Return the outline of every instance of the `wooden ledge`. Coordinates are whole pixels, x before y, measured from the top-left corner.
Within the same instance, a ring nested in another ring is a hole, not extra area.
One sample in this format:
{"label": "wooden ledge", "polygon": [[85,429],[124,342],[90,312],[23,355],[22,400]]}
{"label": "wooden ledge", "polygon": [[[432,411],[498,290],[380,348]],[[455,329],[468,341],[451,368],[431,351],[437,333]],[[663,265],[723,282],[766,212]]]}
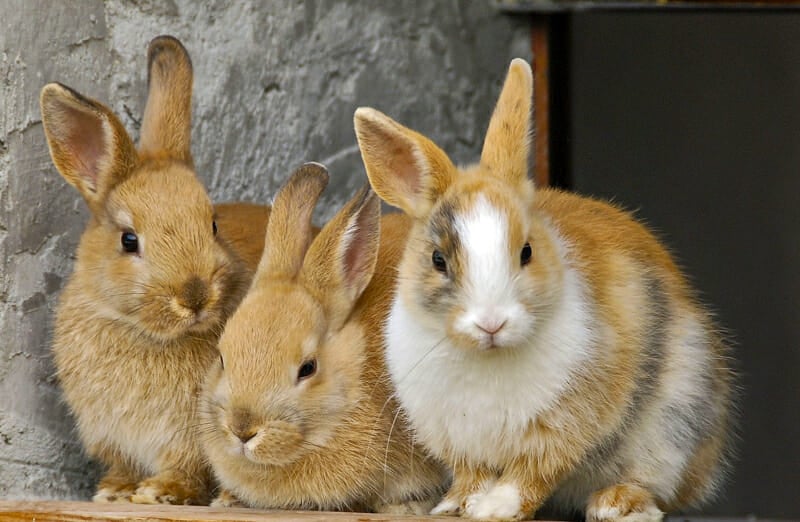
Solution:
{"label": "wooden ledge", "polygon": [[102,520],[151,522],[160,521],[201,522],[237,522],[260,521],[309,522],[334,521],[347,522],[410,521],[450,521],[457,520],[450,517],[418,517],[406,515],[319,512],[313,511],[269,511],[241,508],[216,508],[195,506],[137,505],[128,503],[112,504],[103,504],[87,502],[49,501],[0,501],[0,521],[73,522],[98,521]]}

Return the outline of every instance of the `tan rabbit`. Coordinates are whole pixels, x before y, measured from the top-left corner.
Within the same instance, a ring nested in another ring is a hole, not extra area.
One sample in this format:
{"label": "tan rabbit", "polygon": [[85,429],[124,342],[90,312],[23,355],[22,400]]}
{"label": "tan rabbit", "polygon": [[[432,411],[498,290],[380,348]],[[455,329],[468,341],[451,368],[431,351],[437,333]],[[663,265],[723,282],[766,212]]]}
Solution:
{"label": "tan rabbit", "polygon": [[306,164],[296,171],[275,198],[266,236],[268,246],[247,296],[227,324],[220,340],[221,359],[210,371],[201,402],[204,447],[222,489],[215,505],[230,505],[238,500],[249,506],[265,508],[426,512],[441,495],[446,480],[442,465],[426,456],[415,443],[392,397],[383,361],[383,339],[380,326],[388,314],[398,261],[408,228],[408,219],[398,213],[380,221],[380,201],[366,186],[312,239],[311,214],[329,179],[326,170],[318,164]]}
{"label": "tan rabbit", "polygon": [[711,496],[720,485],[731,436],[731,375],[725,343],[664,247],[628,213],[606,203],[546,188],[535,189],[527,173],[533,76],[527,62],[514,59],[487,132],[479,164],[459,169],[433,142],[372,109],[357,109],[354,120],[362,155],[373,189],[387,202],[404,210],[414,221],[399,269],[396,297],[386,326],[388,367],[400,402],[420,442],[454,470],[454,483],[433,514],[456,514],[483,520],[521,519],[533,516],[546,500],[563,512],[583,511],[588,520],[660,520],[664,512],[698,505]]}
{"label": "tan rabbit", "polygon": [[75,417],[79,434],[88,453],[110,468],[98,485],[95,501],[131,501],[146,503],[206,503],[209,498],[209,471],[196,436],[197,393],[210,365],[218,360],[216,344],[222,326],[248,288],[252,272],[222,237],[227,226],[246,258],[253,259],[263,246],[263,239],[254,235],[254,245],[247,239],[254,229],[264,228],[269,210],[252,205],[222,205],[219,237],[210,198],[194,173],[190,148],[192,69],[190,59],[180,42],[170,37],[158,37],[149,44],[149,90],[138,152],[119,120],[108,108],[57,83],[42,88],[41,105],[44,127],[53,162],[62,176],[82,194],[92,214],[79,245],[73,273],[61,296],[56,319],[53,353],[64,396]]}

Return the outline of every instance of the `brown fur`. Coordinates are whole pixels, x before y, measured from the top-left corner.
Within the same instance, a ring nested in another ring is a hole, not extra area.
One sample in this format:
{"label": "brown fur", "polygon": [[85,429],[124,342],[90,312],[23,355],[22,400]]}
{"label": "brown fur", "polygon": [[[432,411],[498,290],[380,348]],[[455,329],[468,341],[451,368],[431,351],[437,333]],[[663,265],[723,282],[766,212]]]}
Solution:
{"label": "brown fur", "polygon": [[[205,190],[192,170],[189,138],[192,75],[188,54],[174,37],[158,37],[152,41],[148,52],[150,68],[149,92],[139,153],[117,117],[106,107],[58,84],[46,85],[41,92],[42,121],[53,161],[61,175],[82,194],[92,214],[80,241],[74,271],[61,295],[56,317],[53,353],[65,399],[75,417],[79,434],[88,453],[110,468],[99,484],[96,501],[130,501],[146,503],[207,503],[211,476],[195,436],[197,394],[209,366],[217,359],[216,342],[224,322],[245,292],[262,245],[260,232],[248,240],[253,228],[263,227],[269,212],[252,206],[223,205],[218,208],[220,233],[214,237],[214,211]],[[131,254],[120,245],[123,233],[135,233],[139,249]],[[240,248],[244,262],[234,250]]]}
{"label": "brown fur", "polygon": [[[221,363],[212,367],[203,395],[204,443],[208,457],[223,488],[215,505],[229,505],[234,498],[254,507],[298,509],[340,509],[421,512],[420,506],[430,502],[444,484],[443,470],[417,447],[392,398],[383,363],[381,325],[388,313],[389,298],[408,226],[405,216],[394,214],[379,222],[380,204],[373,192],[362,189],[311,242],[310,216],[312,208],[328,179],[321,166],[309,165],[294,174],[277,195],[267,233],[268,246],[250,292],[227,325],[220,341]],[[317,372],[303,381],[298,377],[298,368],[311,359],[316,360]],[[298,234],[283,234],[285,230],[305,231]]]}
{"label": "brown fur", "polygon": [[[551,189],[535,189],[526,174],[532,80],[529,66],[520,60],[513,61],[489,128],[479,164],[458,170],[433,142],[374,110],[360,107],[355,114],[356,133],[371,185],[384,200],[403,209],[414,221],[400,269],[397,300],[420,325],[420,332],[446,330],[450,358],[481,361],[476,370],[490,374],[504,362],[541,349],[586,351],[585,361],[566,374],[551,376],[564,382],[564,389],[514,433],[494,432],[501,440],[480,440],[472,447],[442,435],[449,426],[448,412],[430,419],[411,390],[398,390],[404,406],[418,408],[408,415],[422,443],[454,469],[454,482],[438,511],[492,518],[521,518],[532,516],[548,498],[565,511],[586,510],[591,518],[661,517],[660,510],[674,510],[705,501],[716,489],[724,470],[731,429],[732,377],[726,348],[710,319],[665,248],[630,214],[610,204]],[[574,303],[591,311],[583,329],[591,333],[585,345],[572,346],[569,339],[538,347],[536,326],[499,348],[489,346],[464,330],[457,321],[464,313],[466,290],[458,285],[467,273],[455,220],[481,204],[500,211],[508,228],[506,242],[509,250],[496,255],[509,263],[516,298],[536,324],[551,321],[564,301],[566,278],[579,277],[582,301]],[[499,510],[483,516],[475,505],[490,506],[513,489],[519,497],[514,514]],[[670,450],[687,461],[678,469],[659,472],[657,459],[669,460]],[[431,251],[441,251],[448,265],[444,275],[431,265]],[[517,425],[525,419],[514,401],[504,419]],[[462,401],[482,400],[491,390],[470,390]],[[527,242],[533,251],[529,264],[520,266],[520,251]],[[672,412],[687,401],[681,417]],[[495,403],[504,413],[503,397]],[[660,431],[659,441],[646,440]],[[519,394],[532,393],[520,386]]]}

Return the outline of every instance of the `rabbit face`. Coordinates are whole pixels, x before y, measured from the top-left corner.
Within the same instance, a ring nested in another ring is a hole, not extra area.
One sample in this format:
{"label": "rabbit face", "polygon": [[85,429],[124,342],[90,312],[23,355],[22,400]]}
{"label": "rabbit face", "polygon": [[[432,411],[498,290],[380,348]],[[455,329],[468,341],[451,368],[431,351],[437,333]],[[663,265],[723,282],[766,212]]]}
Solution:
{"label": "rabbit face", "polygon": [[[358,332],[348,326],[335,333],[328,332],[328,324],[321,306],[314,298],[297,286],[274,284],[249,294],[227,325],[220,341],[221,362],[210,376],[208,398],[204,410],[211,433],[230,455],[260,465],[284,466],[296,461],[310,451],[324,448],[358,395],[362,345]],[[265,323],[263,317],[280,318]]]}
{"label": "rabbit face", "polygon": [[478,170],[464,172],[464,179],[454,184],[433,207],[428,218],[417,225],[401,268],[408,291],[403,296],[413,298],[427,325],[453,340],[456,346],[469,350],[487,350],[511,348],[526,345],[537,329],[538,322],[545,319],[557,296],[561,276],[553,243],[544,229],[528,217],[531,203],[501,183]]}
{"label": "rabbit face", "polygon": [[191,333],[201,333],[219,327],[228,314],[234,292],[223,291],[230,288],[234,272],[229,255],[216,239],[216,229],[211,202],[192,171],[176,161],[170,166],[145,164],[114,188],[106,201],[105,209],[83,237],[79,254],[80,272],[93,279],[94,298],[101,302],[106,313],[130,324],[159,340],[166,341]]}

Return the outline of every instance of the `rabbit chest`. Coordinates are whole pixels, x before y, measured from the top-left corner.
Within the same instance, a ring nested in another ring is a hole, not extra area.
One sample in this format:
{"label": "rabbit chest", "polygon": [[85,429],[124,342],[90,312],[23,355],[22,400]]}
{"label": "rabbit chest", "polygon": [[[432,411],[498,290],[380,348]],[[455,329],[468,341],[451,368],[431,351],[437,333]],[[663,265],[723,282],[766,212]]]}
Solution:
{"label": "rabbit chest", "polygon": [[552,407],[567,387],[572,374],[587,362],[594,342],[592,315],[577,274],[567,273],[563,303],[550,321],[543,324],[530,344],[511,351],[468,352],[450,342],[444,330],[436,331],[421,323],[399,297],[395,300],[387,326],[387,363],[401,403],[420,441],[436,454],[462,457],[475,462],[491,463],[509,459],[531,449],[530,441],[525,441],[525,434],[538,415]]}
{"label": "rabbit chest", "polygon": [[74,321],[70,317],[58,319],[54,353],[59,377],[66,400],[74,414],[80,435],[89,453],[102,460],[105,453],[123,454],[143,469],[154,472],[158,469],[165,454],[196,454],[199,450],[194,435],[197,393],[205,370],[215,357],[212,343],[200,341],[176,343],[162,346],[109,320],[94,318],[89,321]]}

